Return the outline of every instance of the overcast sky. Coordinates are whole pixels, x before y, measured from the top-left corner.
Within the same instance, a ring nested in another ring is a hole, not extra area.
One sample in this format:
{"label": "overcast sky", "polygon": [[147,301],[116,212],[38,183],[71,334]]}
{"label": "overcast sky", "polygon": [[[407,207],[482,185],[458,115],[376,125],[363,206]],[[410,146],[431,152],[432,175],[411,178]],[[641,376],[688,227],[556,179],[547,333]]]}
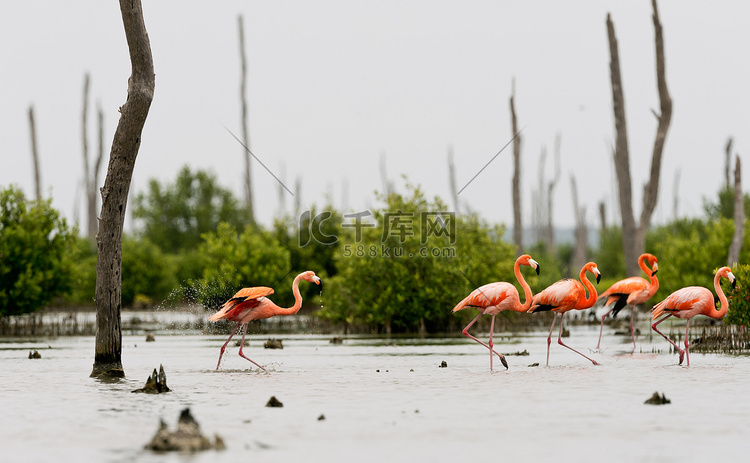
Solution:
{"label": "overcast sky", "polygon": [[[347,209],[357,211],[377,205],[373,192],[382,188],[379,167],[382,154],[398,191],[405,191],[400,175],[449,202],[447,151],[452,146],[460,189],[512,138],[508,97],[515,77],[517,116],[522,132],[522,199],[525,225],[531,222],[531,191],[537,187],[539,158],[543,146],[548,148],[547,177],[553,175],[552,152],[556,133],[561,133],[561,179],[556,189],[554,219],[559,226],[573,225],[570,176],[575,174],[590,225],[598,226],[597,203],[605,201],[612,221],[616,206],[611,150],[614,137],[605,15],[611,11],[620,46],[636,215],[640,213],[642,186],[647,180],[656,125],[652,110],[658,108],[650,1],[488,1],[389,0],[367,1],[144,1],[144,13],[154,58],[156,89],[135,168],[130,198],[144,189],[151,178],[172,182],[183,165],[213,171],[224,186],[242,196],[243,149],[226,129],[240,136],[238,14],[244,15],[248,70],[249,128],[253,153],[294,191],[295,179],[302,179],[302,207],[324,204],[328,195],[338,208],[348,187]],[[0,3],[0,119],[0,187],[15,184],[33,196],[33,173],[27,112],[34,105],[44,193],[70,219],[83,215],[81,114],[84,73],[90,73],[89,147],[95,150],[95,104],[104,108],[107,155],[127,89],[130,66],[118,2],[95,0],[70,2],[42,0]],[[672,219],[676,172],[680,171],[678,214],[701,216],[703,197],[713,198],[724,181],[724,146],[728,136],[735,136],[735,153],[748,154],[750,133],[750,6],[745,2],[670,1],[658,3],[664,29],[667,79],[675,107],[663,159],[659,201],[654,219],[658,224]],[[512,149],[508,148],[462,191],[459,199],[488,220],[512,225]],[[279,209],[276,181],[257,163],[252,164],[257,218],[268,225]],[[286,194],[287,212],[294,201]],[[745,185],[750,182],[745,160]]]}

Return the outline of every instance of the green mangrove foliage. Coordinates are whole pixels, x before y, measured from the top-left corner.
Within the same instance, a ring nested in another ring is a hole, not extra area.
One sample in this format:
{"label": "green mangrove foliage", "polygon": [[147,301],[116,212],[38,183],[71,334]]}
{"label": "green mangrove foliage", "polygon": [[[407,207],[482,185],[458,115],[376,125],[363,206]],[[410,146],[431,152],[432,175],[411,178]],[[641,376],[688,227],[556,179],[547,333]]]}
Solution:
{"label": "green mangrove foliage", "polygon": [[67,223],[51,205],[51,200],[27,201],[20,189],[11,186],[0,191],[0,316],[24,314],[38,310],[57,297],[64,295],[70,291],[73,272],[73,263],[72,259],[75,231],[70,229]]}

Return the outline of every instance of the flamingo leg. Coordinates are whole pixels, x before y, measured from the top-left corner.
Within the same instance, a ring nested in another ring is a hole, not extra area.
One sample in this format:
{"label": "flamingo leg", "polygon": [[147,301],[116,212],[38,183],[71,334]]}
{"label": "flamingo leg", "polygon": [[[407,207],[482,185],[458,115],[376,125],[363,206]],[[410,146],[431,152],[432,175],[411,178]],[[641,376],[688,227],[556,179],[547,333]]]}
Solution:
{"label": "flamingo leg", "polygon": [[[474,325],[483,314],[479,313],[467,326],[463,329],[462,334],[470,338],[485,347],[491,350],[490,351],[498,356],[506,367],[507,369],[507,362],[504,361],[504,357],[499,353],[495,351],[488,345],[482,341],[472,335],[468,332],[469,328]],[[494,316],[493,319],[494,322]]]}
{"label": "flamingo leg", "polygon": [[690,319],[687,319],[686,331],[685,336],[684,342],[685,348],[685,355],[687,363],[687,366],[689,366],[689,337],[689,325]]}
{"label": "flamingo leg", "polygon": [[235,334],[239,328],[241,324],[239,322],[227,340],[223,345],[221,348],[220,353],[219,359],[217,365],[217,371],[219,368],[221,363],[221,359],[225,351],[227,345],[231,339]]}
{"label": "flamingo leg", "polygon": [[243,347],[246,333],[248,326],[246,323],[243,330],[242,339],[240,343],[239,355],[254,364],[260,368],[265,372],[267,372],[267,370],[263,367],[254,361],[243,354]]}
{"label": "flamingo leg", "polygon": [[636,345],[634,333],[634,319],[636,311],[636,305],[632,305],[631,308],[631,313],[630,326],[631,336],[633,343],[633,352],[635,351],[636,347]]}
{"label": "flamingo leg", "polygon": [[684,358],[685,352],[674,342],[668,337],[658,330],[657,325],[659,324],[668,318],[672,316],[671,312],[665,316],[652,324],[652,329],[663,337],[678,350],[679,354],[679,364],[682,364]]}
{"label": "flamingo leg", "polygon": [[561,317],[559,332],[558,339],[558,344],[559,344],[577,353],[590,361],[595,365],[599,364],[594,360],[590,358],[578,351],[567,345],[563,343],[561,337],[563,329],[563,321],[564,313]]}
{"label": "flamingo leg", "polygon": [[[493,348],[494,345],[492,340],[494,329],[495,313],[491,317],[491,324],[489,338],[490,360],[490,370],[493,371],[493,353],[495,352]],[[506,359],[502,354],[498,354],[503,365],[504,365],[507,371],[508,365]]]}
{"label": "flamingo leg", "polygon": [[549,363],[550,348],[551,342],[551,335],[556,321],[559,314],[555,312],[555,316],[553,319],[549,334],[547,340],[547,360],[546,364],[548,367]]}
{"label": "flamingo leg", "polygon": [[614,306],[602,316],[601,319],[600,331],[599,338],[596,349],[600,349],[600,344],[602,336],[603,328],[604,321],[607,316],[614,310]]}

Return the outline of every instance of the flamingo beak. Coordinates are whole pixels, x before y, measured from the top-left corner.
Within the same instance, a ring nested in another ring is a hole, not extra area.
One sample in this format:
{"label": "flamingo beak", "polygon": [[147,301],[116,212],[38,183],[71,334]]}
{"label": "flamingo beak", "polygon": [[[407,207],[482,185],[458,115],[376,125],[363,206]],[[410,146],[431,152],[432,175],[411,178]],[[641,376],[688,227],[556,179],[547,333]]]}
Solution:
{"label": "flamingo beak", "polygon": [[540,265],[535,260],[530,258],[528,261],[530,265],[534,268],[538,276],[540,273]]}
{"label": "flamingo beak", "polygon": [[737,281],[735,276],[734,276],[732,272],[728,272],[728,274],[727,275],[731,283],[732,289],[733,290],[735,289]]}
{"label": "flamingo beak", "polygon": [[596,280],[597,284],[599,284],[601,277],[601,273],[597,270],[599,269],[595,267],[594,270],[594,272],[596,276]]}
{"label": "flamingo beak", "polygon": [[655,276],[658,271],[658,265],[656,262],[653,264],[653,268],[651,276]]}

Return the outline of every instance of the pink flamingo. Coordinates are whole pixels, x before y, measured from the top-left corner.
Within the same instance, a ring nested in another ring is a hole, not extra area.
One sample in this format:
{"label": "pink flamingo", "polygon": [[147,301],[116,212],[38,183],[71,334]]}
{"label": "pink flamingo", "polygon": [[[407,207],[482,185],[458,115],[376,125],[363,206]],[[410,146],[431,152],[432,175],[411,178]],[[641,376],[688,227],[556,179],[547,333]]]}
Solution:
{"label": "pink flamingo", "polygon": [[[728,301],[720,285],[721,277],[728,278],[734,290],[736,283],[736,279],[729,267],[722,267],[716,273],[714,279],[714,288],[720,302],[720,308],[716,308],[713,295],[709,289],[697,286],[685,287],[674,292],[665,299],[653,307],[653,321],[665,313],[665,316],[652,324],[652,329],[663,337],[679,351],[679,365],[687,357],[687,366],[689,366],[689,322],[695,315],[705,315],[715,319],[722,319],[728,311]],[[684,344],[686,350],[683,350],[674,342],[657,329],[657,325],[672,316],[687,320]]]}
{"label": "pink flamingo", "polygon": [[[560,326],[558,340],[559,344],[577,353],[598,366],[597,362],[563,343],[561,338],[563,329],[563,318],[565,313],[571,310],[582,310],[592,307],[597,299],[596,289],[586,276],[587,270],[595,275],[597,283],[600,281],[601,275],[595,263],[589,261],[581,270],[579,276],[581,282],[573,279],[565,279],[558,281],[534,296],[532,305],[528,312],[552,311],[556,313],[551,326],[547,341],[547,365],[549,365],[549,357],[552,331],[559,314],[560,317]],[[585,296],[588,288],[589,296]]]}
{"label": "pink flamingo", "polygon": [[[452,309],[454,313],[460,310],[470,307],[478,309],[480,313],[462,330],[463,334],[489,349],[490,353],[490,370],[493,371],[493,353],[499,357],[502,363],[507,369],[508,365],[504,356],[493,349],[493,337],[495,315],[505,310],[510,310],[518,312],[526,312],[530,307],[533,293],[520,272],[520,265],[526,265],[535,269],[538,275],[540,271],[540,265],[528,255],[522,255],[515,261],[514,270],[515,275],[524,290],[525,303],[521,304],[518,292],[515,286],[506,282],[496,282],[483,285],[472,292]],[[489,339],[489,345],[484,343],[469,333],[469,328],[484,314],[492,315]]]}
{"label": "pink flamingo", "polygon": [[[649,280],[639,277],[634,277],[626,278],[615,283],[603,293],[599,297],[599,299],[606,299],[604,306],[608,306],[614,302],[614,306],[601,317],[601,322],[599,338],[596,349],[599,349],[602,335],[604,321],[607,315],[611,313],[613,318],[617,315],[619,311],[627,305],[631,305],[630,331],[634,350],[636,346],[633,325],[637,305],[645,302],[655,294],[659,287],[659,283],[656,274],[658,270],[657,258],[653,255],[648,253],[643,253],[639,258],[638,264],[641,269],[649,278]],[[645,262],[651,266],[650,270]]]}
{"label": "pink flamingo", "polygon": [[289,308],[281,308],[266,297],[274,293],[274,289],[267,287],[254,287],[244,288],[237,292],[232,298],[225,302],[220,310],[208,318],[211,322],[224,319],[238,322],[237,326],[221,348],[217,369],[219,369],[222,357],[228,343],[240,327],[244,325],[239,351],[239,355],[265,371],[265,368],[243,354],[244,341],[249,321],[264,319],[279,315],[294,315],[301,309],[302,299],[298,286],[301,279],[321,285],[321,280],[311,271],[306,271],[296,276],[292,286],[296,304]]}

